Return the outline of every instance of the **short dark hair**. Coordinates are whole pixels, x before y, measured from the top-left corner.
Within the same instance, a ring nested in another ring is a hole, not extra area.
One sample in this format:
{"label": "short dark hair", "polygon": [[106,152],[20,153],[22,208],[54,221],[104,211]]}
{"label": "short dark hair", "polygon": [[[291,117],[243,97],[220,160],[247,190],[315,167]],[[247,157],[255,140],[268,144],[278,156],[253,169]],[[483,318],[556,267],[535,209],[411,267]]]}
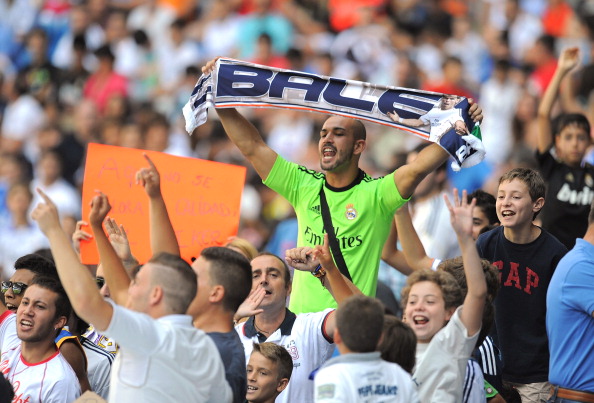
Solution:
{"label": "short dark hair", "polygon": [[384,318],[384,308],[382,303],[377,299],[361,295],[354,295],[349,297],[340,304],[336,312],[336,325],[343,342],[348,349],[354,352],[372,352],[376,350],[379,341],[382,333]]}
{"label": "short dark hair", "polygon": [[406,371],[411,374],[415,365],[416,359],[416,353],[417,339],[416,335],[410,326],[395,316],[393,315],[385,315],[383,329],[382,338],[379,343],[378,348],[381,354],[381,358],[386,361],[395,363],[399,365]]}
{"label": "short dark hair", "polygon": [[480,189],[478,189],[468,195],[467,198],[468,202],[471,202],[473,198],[476,199],[476,207],[480,208],[487,218],[490,225],[499,223],[496,211],[496,200],[494,196]]}
{"label": "short dark hair", "polygon": [[[510,181],[517,179],[524,183],[528,188],[530,197],[533,202],[541,198],[545,198],[546,186],[544,180],[537,170],[529,168],[515,168],[501,175],[499,181],[499,185],[503,182]],[[533,214],[533,221],[540,211],[540,210]]]}
{"label": "short dark hair", "polygon": [[285,287],[288,288],[291,283],[291,275],[290,270],[286,262],[278,256],[272,253],[268,252],[265,251],[258,254],[256,257],[265,256],[271,256],[275,258],[281,262],[283,267],[283,277],[285,281]]}
{"label": "short dark hair", "polygon": [[252,353],[257,352],[261,354],[270,361],[277,364],[278,372],[278,380],[285,378],[290,380],[293,368],[293,361],[291,356],[285,348],[274,343],[270,342],[265,342],[261,343],[253,343],[253,349]]}
{"label": "short dark hair", "polygon": [[353,131],[355,141],[356,140],[366,140],[366,128],[364,124],[359,120],[357,119],[353,119],[352,122],[351,127]]}
{"label": "short dark hair", "polygon": [[47,276],[55,278],[58,278],[58,273],[56,267],[53,262],[46,258],[38,254],[34,253],[35,254],[28,254],[21,257],[16,260],[14,266],[15,270],[24,269],[30,270],[32,272],[36,275]]}
{"label": "short dark hair", "polygon": [[68,319],[72,311],[72,307],[66,292],[58,279],[54,277],[42,275],[39,275],[34,277],[29,287],[35,285],[53,292],[58,295],[55,302],[55,308],[56,308],[54,320],[55,320],[62,316]]}
{"label": "short dark hair", "polygon": [[232,249],[225,247],[219,247],[215,246],[206,248],[201,252],[201,256],[210,263],[209,270],[211,285],[223,285],[224,291],[223,306],[227,311],[235,312],[248,296],[251,290],[251,265],[247,258]]}
{"label": "short dark hair", "polygon": [[196,295],[197,289],[197,277],[190,265],[179,256],[170,253],[162,252],[152,256],[148,263],[156,264],[161,267],[152,270],[151,281],[152,285],[159,285],[163,288],[164,297],[171,311],[176,314],[185,314],[190,304]]}
{"label": "short dark hair", "polygon": [[554,132],[555,136],[559,136],[566,127],[574,125],[583,130],[588,134],[588,139],[590,139],[590,135],[591,127],[589,122],[586,116],[580,113],[566,113],[558,116],[553,122],[554,128]]}

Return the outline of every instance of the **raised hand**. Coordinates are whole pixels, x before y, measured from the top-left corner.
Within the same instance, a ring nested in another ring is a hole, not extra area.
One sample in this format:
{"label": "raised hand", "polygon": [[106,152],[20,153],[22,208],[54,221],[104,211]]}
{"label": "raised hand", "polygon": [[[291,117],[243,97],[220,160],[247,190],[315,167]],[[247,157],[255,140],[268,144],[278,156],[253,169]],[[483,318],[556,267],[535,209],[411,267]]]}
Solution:
{"label": "raised hand", "polygon": [[234,320],[237,321],[244,318],[256,315],[264,311],[259,307],[266,295],[266,291],[260,283],[256,288],[252,290],[248,296],[244,301],[239,307],[234,316]]}
{"label": "raised hand", "polygon": [[149,168],[143,168],[139,170],[136,174],[136,183],[143,186],[149,198],[155,198],[161,196],[160,183],[160,176],[158,171],[155,165],[149,157],[145,154],[142,154],[149,164]]}
{"label": "raised hand", "polygon": [[393,112],[389,112],[387,113],[388,117],[390,117],[394,122],[398,122],[400,118],[400,117],[395,110]]}
{"label": "raised hand", "polygon": [[207,62],[208,63],[201,68],[203,74],[208,74],[212,72],[214,70],[217,60],[221,58],[220,56],[219,56]]}
{"label": "raised hand", "polygon": [[129,262],[134,259],[132,255],[128,238],[125,230],[123,225],[118,225],[114,218],[107,217],[104,222],[107,235],[111,244],[115,250],[117,255],[121,260],[125,262]]}
{"label": "raised hand", "polygon": [[329,246],[328,234],[326,232],[324,235],[324,240],[323,245],[317,245],[314,250],[313,254],[313,258],[318,260],[324,269],[329,270],[336,268],[332,255],[330,251]]}
{"label": "raised hand", "polygon": [[38,194],[43,198],[44,202],[39,202],[31,214],[32,219],[36,221],[44,234],[48,235],[48,233],[55,229],[61,229],[59,217],[57,208],[51,199],[39,188],[36,188]]}
{"label": "raised hand", "polygon": [[93,239],[92,235],[81,228],[89,225],[86,221],[80,220],[79,219],[76,224],[75,230],[72,236],[72,242],[75,249],[77,253],[80,253],[80,245],[81,241],[87,241]]}
{"label": "raised hand", "polygon": [[564,49],[559,58],[558,64],[558,68],[563,74],[568,72],[578,65],[580,58],[580,53],[578,47],[573,47]]}
{"label": "raised hand", "polygon": [[469,114],[471,118],[474,122],[482,122],[483,118],[483,112],[481,107],[476,103],[474,101],[472,98],[468,98],[468,101],[470,106],[469,110]]}
{"label": "raised hand", "polygon": [[444,194],[444,199],[450,213],[450,218],[451,224],[459,239],[460,238],[472,238],[473,210],[476,204],[476,199],[473,199],[471,203],[468,203],[466,190],[463,190],[461,199],[460,199],[457,188],[453,188],[453,195],[454,203],[452,204],[446,194]]}
{"label": "raised hand", "polygon": [[91,210],[89,214],[89,221],[92,227],[102,227],[102,224],[111,209],[108,198],[105,194],[100,191],[96,190],[96,194],[91,201]]}
{"label": "raised hand", "polygon": [[314,258],[312,254],[314,250],[309,247],[298,247],[286,251],[285,262],[290,266],[298,270],[303,271],[307,271],[311,272],[320,264],[318,260]]}

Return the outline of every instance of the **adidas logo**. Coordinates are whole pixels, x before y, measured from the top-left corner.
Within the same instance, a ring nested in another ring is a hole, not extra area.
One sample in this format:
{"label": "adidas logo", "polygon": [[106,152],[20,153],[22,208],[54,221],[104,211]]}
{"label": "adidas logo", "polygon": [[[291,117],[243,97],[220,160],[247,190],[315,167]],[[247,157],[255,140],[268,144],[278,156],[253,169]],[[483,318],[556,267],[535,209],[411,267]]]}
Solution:
{"label": "adidas logo", "polygon": [[312,211],[318,214],[321,214],[321,209],[320,205],[316,205],[318,206],[313,206],[309,208]]}

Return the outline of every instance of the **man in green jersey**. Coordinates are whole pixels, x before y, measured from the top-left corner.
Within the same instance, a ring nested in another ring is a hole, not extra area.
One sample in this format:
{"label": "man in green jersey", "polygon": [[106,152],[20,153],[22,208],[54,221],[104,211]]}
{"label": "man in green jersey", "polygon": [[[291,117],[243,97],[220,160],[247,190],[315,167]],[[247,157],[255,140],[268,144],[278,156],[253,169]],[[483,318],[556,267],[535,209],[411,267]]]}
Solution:
{"label": "man in green jersey", "polygon": [[[267,145],[255,127],[234,108],[216,109],[227,135],[253,166],[266,185],[286,198],[293,206],[297,215],[299,231],[297,245],[312,247],[323,244],[324,230],[319,193],[323,185],[337,240],[353,282],[365,295],[374,296],[376,291],[378,267],[383,245],[388,235],[394,212],[409,199],[418,183],[427,175],[448,159],[449,155],[442,147],[434,143],[424,149],[414,161],[381,178],[371,178],[359,168],[359,159],[366,146],[366,129],[360,121],[339,116],[332,116],[326,120],[321,130],[318,148],[322,173],[316,172],[285,160]],[[309,273],[296,271],[294,276],[290,310],[296,313],[317,312],[329,307],[336,307],[336,303],[328,291],[320,285],[320,281]],[[482,110],[475,104],[471,104],[470,115],[474,121],[482,121]],[[206,75],[214,69],[216,59],[210,61],[201,69]]]}

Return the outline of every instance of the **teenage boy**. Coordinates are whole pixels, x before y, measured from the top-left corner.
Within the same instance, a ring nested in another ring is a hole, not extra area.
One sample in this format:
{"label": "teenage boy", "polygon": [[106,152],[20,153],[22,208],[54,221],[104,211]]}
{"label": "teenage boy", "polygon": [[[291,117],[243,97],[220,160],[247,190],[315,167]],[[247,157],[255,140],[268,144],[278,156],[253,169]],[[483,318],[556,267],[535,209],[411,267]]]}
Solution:
{"label": "teenage boy", "polygon": [[556,237],[569,249],[574,246],[577,238],[584,237],[588,224],[589,207],[594,195],[594,167],[582,161],[591,142],[590,133],[590,124],[586,116],[576,113],[564,113],[558,117],[556,126],[553,131],[550,118],[555,98],[563,78],[579,64],[579,48],[569,48],[562,51],[554,76],[546,90],[538,109],[538,144],[537,157],[540,172],[547,184],[546,203],[543,209],[542,218],[543,228]]}
{"label": "teenage boy", "polygon": [[[12,385],[15,395],[14,402],[40,403],[45,402],[68,403],[76,399],[80,394],[80,385],[74,372],[55,344],[54,340],[61,329],[66,323],[71,311],[70,303],[64,290],[56,278],[38,276],[31,281],[25,292],[15,315],[5,312],[0,317],[1,333],[0,347],[2,351],[0,358],[0,371]],[[0,310],[5,310],[5,306],[0,306]],[[14,337],[15,330],[18,338]]]}
{"label": "teenage boy", "polygon": [[522,397],[522,402],[537,402],[548,397],[550,386],[548,382],[549,353],[545,322],[546,318],[546,296],[549,283],[559,260],[566,254],[567,248],[547,231],[533,224],[533,221],[541,210],[545,202],[545,184],[542,177],[535,170],[524,168],[515,168],[503,175],[499,181],[496,203],[497,215],[502,225],[479,236],[477,246],[480,256],[490,261],[499,269],[501,288],[495,300],[495,341],[502,353],[503,359],[502,378],[515,386]]}
{"label": "teenage boy", "polygon": [[465,190],[460,201],[457,192],[454,188],[454,205],[446,198],[446,203],[450,212],[451,222],[460,246],[468,291],[463,299],[461,287],[450,273],[428,269],[417,270],[408,277],[406,286],[402,292],[402,302],[404,313],[404,320],[411,326],[417,337],[416,365],[412,377],[418,386],[419,397],[422,402],[463,402],[463,385],[467,363],[475,346],[481,327],[484,306],[487,294],[487,286],[481,263],[472,236],[472,214],[476,201],[468,202]]}
{"label": "teenage boy", "polygon": [[290,380],[293,368],[293,362],[291,356],[285,348],[274,343],[269,342],[259,343],[255,343],[247,365],[247,372],[248,386],[247,393],[244,400],[250,403],[274,403],[277,397],[287,386]]}
{"label": "teenage boy", "polygon": [[419,399],[415,385],[410,375],[396,363],[384,361],[376,348],[382,334],[384,319],[384,307],[377,299],[359,295],[347,298],[336,311],[336,329],[334,335],[337,347],[341,355],[326,362],[316,374],[314,379],[315,395],[315,402],[370,402],[418,403]]}

